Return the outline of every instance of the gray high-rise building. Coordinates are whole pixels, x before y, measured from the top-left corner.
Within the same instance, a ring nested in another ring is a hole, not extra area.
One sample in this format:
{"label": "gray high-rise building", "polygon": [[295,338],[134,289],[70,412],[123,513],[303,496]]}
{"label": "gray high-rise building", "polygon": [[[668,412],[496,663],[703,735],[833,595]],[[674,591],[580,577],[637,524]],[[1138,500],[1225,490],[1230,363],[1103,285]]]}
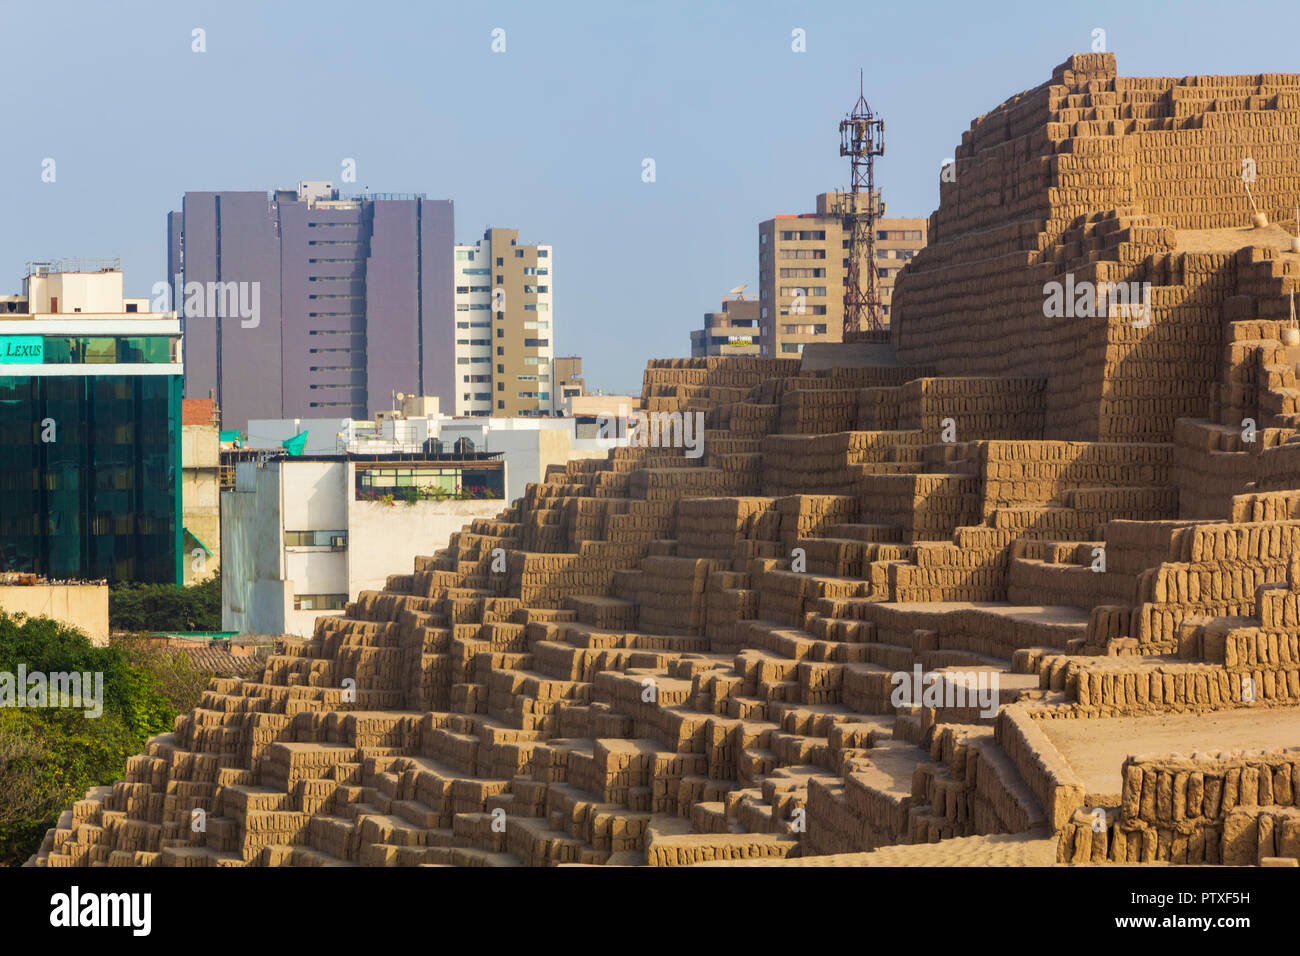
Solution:
{"label": "gray high-rise building", "polygon": [[372,194],[343,200],[330,182],[301,182],[295,190],[186,192],[181,211],[168,213],[168,272],[175,309],[181,314],[186,362],[184,395],[203,399],[215,392],[225,427],[243,429],[254,418],[368,418],[392,405],[394,392],[438,396],[443,408],[455,408],[455,310],[453,280],[453,203],[411,195]]}

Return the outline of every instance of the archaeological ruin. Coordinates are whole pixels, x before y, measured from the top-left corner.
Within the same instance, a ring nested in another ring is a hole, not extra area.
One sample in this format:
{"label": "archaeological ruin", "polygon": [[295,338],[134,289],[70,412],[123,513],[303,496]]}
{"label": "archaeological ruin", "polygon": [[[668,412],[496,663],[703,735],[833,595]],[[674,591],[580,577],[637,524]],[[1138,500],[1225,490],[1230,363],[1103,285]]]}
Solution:
{"label": "archaeological ruin", "polygon": [[[897,279],[890,332],[858,334],[822,369],[796,359],[718,358],[650,361],[642,394],[644,411],[704,413],[703,456],[672,447],[623,447],[555,469],[494,520],[481,520],[316,626],[315,637],[270,660],[259,679],[214,679],[200,706],[128,762],[126,780],[93,790],[64,813],[31,862],[35,866],[997,865],[1151,863],[1296,865],[1300,855],[1300,351],[1292,297],[1300,284],[1300,74],[1134,78],[1118,76],[1113,54],[1080,54],[970,124],[929,224],[929,242]],[[1044,306],[1051,284],[1082,294],[1069,310]],[[1101,294],[1118,283],[1142,292],[1136,307]]]}

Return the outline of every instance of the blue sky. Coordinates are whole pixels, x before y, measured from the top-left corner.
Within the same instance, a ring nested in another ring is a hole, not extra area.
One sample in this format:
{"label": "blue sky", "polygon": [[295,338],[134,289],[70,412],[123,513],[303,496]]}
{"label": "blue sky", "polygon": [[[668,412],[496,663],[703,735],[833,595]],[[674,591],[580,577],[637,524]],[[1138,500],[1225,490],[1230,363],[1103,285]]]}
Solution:
{"label": "blue sky", "polygon": [[[4,227],[0,231],[0,292],[16,292],[25,261],[64,256],[122,256],[129,295],[144,295],[165,273],[164,218],[187,189],[270,188],[316,178],[338,179],[344,158],[357,160],[357,188],[454,199],[458,241],[474,241],[488,225],[519,228],[522,241],[554,244],[556,354],[582,354],[590,387],[638,389],[645,359],[689,355],[689,332],[733,285],[757,286],[757,222],[776,214],[811,211],[815,194],[847,183],[835,126],[856,98],[858,69],[865,69],[867,99],[886,122],[886,154],[876,170],[892,215],[928,215],[936,202],[939,169],[972,119],[1010,95],[1043,82],[1070,53],[1088,50],[1100,26],[1124,76],[1300,71],[1300,7],[1294,4],[1200,2],[1050,3],[747,2],[347,3],[143,2],[9,3],[0,8],[0,103],[7,121],[0,158]],[[642,159],[655,159],[657,181],[641,182]],[[206,53],[190,51],[195,27],[206,31]],[[493,54],[491,32],[505,29],[506,52]],[[805,30],[807,52],[793,53],[791,32]],[[40,181],[45,158],[56,161],[56,182]]]}

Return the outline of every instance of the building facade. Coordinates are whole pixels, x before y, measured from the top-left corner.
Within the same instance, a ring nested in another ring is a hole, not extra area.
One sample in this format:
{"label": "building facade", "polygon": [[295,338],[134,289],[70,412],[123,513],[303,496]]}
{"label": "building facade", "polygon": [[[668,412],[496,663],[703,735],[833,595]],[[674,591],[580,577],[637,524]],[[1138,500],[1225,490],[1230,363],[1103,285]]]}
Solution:
{"label": "building facade", "polygon": [[517,229],[489,228],[475,245],[456,245],[454,254],[456,390],[451,400],[443,399],[442,408],[459,416],[533,417],[552,414],[555,408],[552,385],[553,335],[553,257],[550,245],[519,245]]}
{"label": "building facade", "polygon": [[568,400],[586,395],[586,387],[582,369],[582,358],[578,356],[559,356],[554,359],[553,366],[552,398],[554,414],[564,414],[565,405]]}
{"label": "building facade", "polygon": [[382,590],[390,574],[409,572],[417,555],[431,555],[446,545],[451,535],[477,518],[492,518],[504,508],[505,463],[483,455],[477,460],[430,459],[420,455],[277,457],[237,464],[235,487],[222,495],[222,630],[248,634],[311,636],[317,616],[340,613],[365,590]]}
{"label": "building facade", "polygon": [[377,455],[435,453],[451,457],[463,453],[499,455],[505,464],[505,496],[508,503],[523,496],[529,483],[542,482],[548,468],[575,458],[606,457],[609,444],[598,441],[596,434],[579,431],[579,422],[568,414],[564,417],[540,418],[384,416],[376,420],[283,420],[250,422],[249,449],[279,450],[287,438],[306,432],[303,455],[328,455],[350,454],[361,457]]}
{"label": "building facade", "polygon": [[703,329],[691,331],[691,356],[696,358],[714,356],[759,356],[761,347],[761,303],[756,299],[733,298],[722,299],[720,311],[705,313]]}
{"label": "building facade", "polygon": [[182,478],[183,576],[185,585],[192,584],[218,573],[220,565],[220,413],[213,399],[184,399],[182,403]]}
{"label": "building facade", "polygon": [[60,261],[29,264],[21,295],[0,298],[0,487],[0,570],[29,572],[60,579],[181,583],[181,398],[183,373],[180,323],[173,314],[149,314],[149,300],[124,298],[122,273],[116,261]]}
{"label": "building facade", "polygon": [[187,346],[186,397],[215,397],[227,428],[242,429],[250,418],[324,416],[367,417],[391,405],[394,392],[439,396],[447,408],[460,390],[450,343],[455,339],[452,278],[453,210],[452,201],[380,194],[343,199],[329,182],[301,182],[294,190],[186,192],[181,210],[168,214],[168,308],[173,302],[181,317]]}
{"label": "building facade", "polygon": [[34,617],[47,617],[83,632],[94,646],[107,646],[110,638],[109,615],[109,587],[103,583],[48,581],[35,575],[0,573],[0,610],[9,615],[24,614]]}
{"label": "building facade", "polygon": [[[849,234],[843,227],[843,216],[836,211],[841,193],[824,193],[817,196],[815,213],[776,216],[759,224],[759,251],[761,354],[766,357],[798,357],[808,343],[842,342],[844,317],[844,289],[848,270]],[[889,321],[894,279],[908,261],[926,244],[927,219],[881,217],[876,220],[875,267],[885,323]]]}

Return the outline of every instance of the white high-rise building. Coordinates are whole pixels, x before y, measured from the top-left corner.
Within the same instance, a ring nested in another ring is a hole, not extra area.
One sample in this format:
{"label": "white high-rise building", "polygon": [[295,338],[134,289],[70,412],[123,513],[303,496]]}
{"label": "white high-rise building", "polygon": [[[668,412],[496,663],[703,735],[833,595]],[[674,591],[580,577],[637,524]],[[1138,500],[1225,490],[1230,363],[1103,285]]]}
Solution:
{"label": "white high-rise building", "polygon": [[553,414],[555,404],[552,390],[554,345],[552,304],[553,272],[552,248],[548,245],[519,245],[517,230],[490,228],[475,245],[456,245],[454,254],[457,387],[453,413],[458,416],[530,417]]}

